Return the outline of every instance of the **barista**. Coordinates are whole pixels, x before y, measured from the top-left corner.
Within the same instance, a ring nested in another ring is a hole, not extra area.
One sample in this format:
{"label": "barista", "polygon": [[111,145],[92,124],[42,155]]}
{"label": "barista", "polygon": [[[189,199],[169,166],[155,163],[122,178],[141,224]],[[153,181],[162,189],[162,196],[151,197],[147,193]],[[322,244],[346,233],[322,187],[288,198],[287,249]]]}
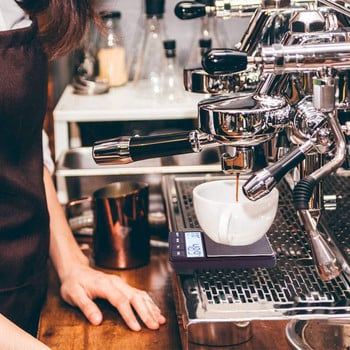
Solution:
{"label": "barista", "polygon": [[[78,44],[83,36],[90,16],[94,17],[93,0],[83,0],[61,1],[55,0],[0,0],[0,103],[0,294],[0,349],[48,349],[35,338],[40,311],[45,297],[47,286],[47,259],[50,257],[60,279],[62,298],[70,304],[79,307],[90,322],[95,325],[102,323],[102,313],[94,302],[94,298],[104,298],[116,307],[128,326],[133,330],[140,330],[141,326],[137,320],[133,310],[137,313],[145,325],[151,329],[157,329],[166,321],[160,311],[146,292],[133,288],[114,275],[105,274],[90,267],[87,259],[80,250],[72,234],[57,197],[51,176],[47,168],[43,165],[42,146],[42,123],[46,111],[48,70],[47,57],[54,58],[67,53]],[[51,21],[45,31],[39,37],[36,17],[42,9],[47,9],[52,14]]]}

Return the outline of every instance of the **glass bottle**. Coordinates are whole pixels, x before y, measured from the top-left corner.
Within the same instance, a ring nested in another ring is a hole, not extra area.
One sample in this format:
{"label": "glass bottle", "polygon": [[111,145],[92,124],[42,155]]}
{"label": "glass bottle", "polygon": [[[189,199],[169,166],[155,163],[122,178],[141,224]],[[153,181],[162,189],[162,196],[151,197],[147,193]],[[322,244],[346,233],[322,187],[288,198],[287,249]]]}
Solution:
{"label": "glass bottle", "polygon": [[191,55],[188,61],[188,65],[196,65],[200,66],[202,58],[206,52],[210,50],[212,47],[212,39],[210,38],[202,38],[198,40],[198,46],[194,48],[191,52]]}
{"label": "glass bottle", "polygon": [[96,57],[97,51],[97,37],[98,37],[97,33],[98,31],[96,25],[91,21],[87,30],[84,36],[82,47],[77,50],[75,59],[77,60],[75,72],[76,76],[85,78],[91,80],[96,79],[97,69],[97,61]]}
{"label": "glass bottle", "polygon": [[126,84],[128,80],[128,74],[126,64],[126,51],[124,46],[122,32],[120,26],[121,11],[109,11],[107,12],[102,12],[101,17],[105,31],[101,33],[98,54],[97,54],[99,66],[99,74],[100,78],[107,79],[111,87],[120,86]]}
{"label": "glass bottle", "polygon": [[162,76],[161,96],[168,102],[178,102],[183,95],[182,72],[178,65],[176,53],[176,40],[166,40],[163,42],[164,52],[164,62]]}
{"label": "glass bottle", "polygon": [[[199,18],[195,32],[191,41],[191,44],[187,61],[187,64],[190,65],[197,64],[201,62],[202,52],[205,47],[201,47],[201,44],[204,44],[208,40],[210,40],[211,46],[213,48],[224,48],[228,47],[228,37],[223,24],[223,19],[217,18],[213,15],[207,14],[209,15]],[[211,0],[204,0],[200,2],[205,2],[209,7],[212,2]]]}
{"label": "glass bottle", "polygon": [[134,66],[132,69],[133,75],[132,79],[142,95],[154,97],[159,97],[161,93],[161,81],[163,62],[163,42],[166,37],[165,25],[163,16],[164,14],[165,0],[145,0],[145,18],[143,36],[143,42],[140,51],[137,55],[137,58],[134,62]]}

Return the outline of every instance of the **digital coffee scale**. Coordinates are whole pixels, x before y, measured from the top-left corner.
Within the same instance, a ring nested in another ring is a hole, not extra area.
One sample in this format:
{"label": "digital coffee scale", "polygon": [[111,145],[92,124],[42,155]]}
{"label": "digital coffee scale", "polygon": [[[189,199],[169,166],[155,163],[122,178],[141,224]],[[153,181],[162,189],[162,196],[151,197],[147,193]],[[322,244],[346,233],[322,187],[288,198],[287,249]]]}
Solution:
{"label": "digital coffee scale", "polygon": [[190,230],[188,231],[174,231],[169,233],[169,256],[170,264],[177,273],[190,273],[201,269],[224,268],[243,268],[266,267],[272,267],[276,264],[275,254],[265,234],[259,241],[249,245],[239,246],[232,246],[216,243],[200,230]]}

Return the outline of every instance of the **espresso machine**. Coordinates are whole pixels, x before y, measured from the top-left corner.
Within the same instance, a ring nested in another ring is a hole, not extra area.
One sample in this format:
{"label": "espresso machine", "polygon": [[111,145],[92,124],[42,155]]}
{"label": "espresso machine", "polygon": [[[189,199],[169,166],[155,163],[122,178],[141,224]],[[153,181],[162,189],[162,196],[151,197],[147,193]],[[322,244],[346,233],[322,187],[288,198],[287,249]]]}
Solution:
{"label": "espresso machine", "polygon": [[[184,349],[194,349],[198,347],[228,347],[248,341],[252,335],[251,320],[290,320],[286,330],[288,341],[296,349],[347,349],[350,345],[347,335],[350,310],[349,224],[350,192],[349,152],[350,148],[349,80],[350,68],[350,1],[264,1],[246,2],[229,0],[225,1],[183,1],[177,5],[176,14],[184,19],[208,15],[226,18],[251,14],[251,19],[243,38],[234,49],[214,48],[205,55],[201,67],[188,67],[183,71],[186,90],[212,95],[198,103],[198,129],[175,134],[138,137],[123,137],[95,142],[92,155],[98,164],[121,164],[148,158],[195,152],[208,147],[226,147],[221,159],[222,174],[197,175],[193,174],[164,176],[163,187],[170,229],[176,231],[198,229],[191,198],[193,188],[199,183],[237,174],[246,179],[243,191],[248,198],[254,201],[264,196],[277,186],[280,193],[279,209],[275,221],[267,234],[277,260],[274,267],[234,268],[205,268],[186,273],[174,273],[173,282],[180,332]],[[317,343],[315,332],[326,333],[332,345]],[[314,332],[312,337],[308,332],[311,328]]]}

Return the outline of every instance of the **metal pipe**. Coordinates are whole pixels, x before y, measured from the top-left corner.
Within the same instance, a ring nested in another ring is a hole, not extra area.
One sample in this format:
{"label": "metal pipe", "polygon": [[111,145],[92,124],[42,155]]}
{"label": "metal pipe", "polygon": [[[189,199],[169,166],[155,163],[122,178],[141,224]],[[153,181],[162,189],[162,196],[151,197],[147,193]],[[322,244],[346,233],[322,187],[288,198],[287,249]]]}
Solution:
{"label": "metal pipe", "polygon": [[342,131],[342,128],[339,122],[337,117],[333,113],[329,113],[328,122],[329,125],[332,130],[335,141],[336,147],[336,151],[333,158],[327,163],[322,167],[314,171],[310,176],[316,180],[317,182],[332,172],[340,167],[343,163],[345,159],[346,153],[346,143],[344,135]]}
{"label": "metal pipe", "polygon": [[[317,229],[317,220],[312,216],[308,207],[308,198],[305,198],[304,203],[300,202],[300,188],[306,182],[302,180],[296,187],[293,194],[294,199],[294,203],[297,203],[298,214],[304,225],[305,229],[309,236],[312,247],[316,268],[322,280],[328,281],[338,276],[341,272],[341,268],[337,260],[336,255],[321,234]],[[303,179],[312,184],[308,190],[310,196],[315,183],[316,185],[320,180],[341,166],[344,161],[346,152],[346,144],[344,134],[334,111],[333,112],[328,113],[328,123],[333,132],[336,148],[333,159],[320,168],[316,170],[305,179]]]}
{"label": "metal pipe", "polygon": [[315,265],[319,275],[322,280],[327,281],[335,278],[340,275],[341,269],[338,263],[335,255],[326,241],[321,234],[317,229],[317,224],[315,220],[312,216],[309,210],[299,210],[298,214],[304,225],[305,231],[308,233],[311,244]]}
{"label": "metal pipe", "polygon": [[[343,14],[347,16],[350,16],[350,9],[346,7],[335,1],[323,0],[319,0],[319,2],[333,9],[338,12]],[[342,2],[347,4],[350,5],[350,1],[348,0],[342,0]]]}
{"label": "metal pipe", "polygon": [[333,43],[306,45],[296,45],[284,46],[279,44],[275,44],[269,47],[261,47],[261,57],[248,58],[248,64],[251,59],[256,64],[261,64],[262,68],[265,73],[274,72],[288,73],[289,72],[319,71],[328,68],[332,68],[340,70],[350,68],[350,45],[349,41],[344,43]]}

